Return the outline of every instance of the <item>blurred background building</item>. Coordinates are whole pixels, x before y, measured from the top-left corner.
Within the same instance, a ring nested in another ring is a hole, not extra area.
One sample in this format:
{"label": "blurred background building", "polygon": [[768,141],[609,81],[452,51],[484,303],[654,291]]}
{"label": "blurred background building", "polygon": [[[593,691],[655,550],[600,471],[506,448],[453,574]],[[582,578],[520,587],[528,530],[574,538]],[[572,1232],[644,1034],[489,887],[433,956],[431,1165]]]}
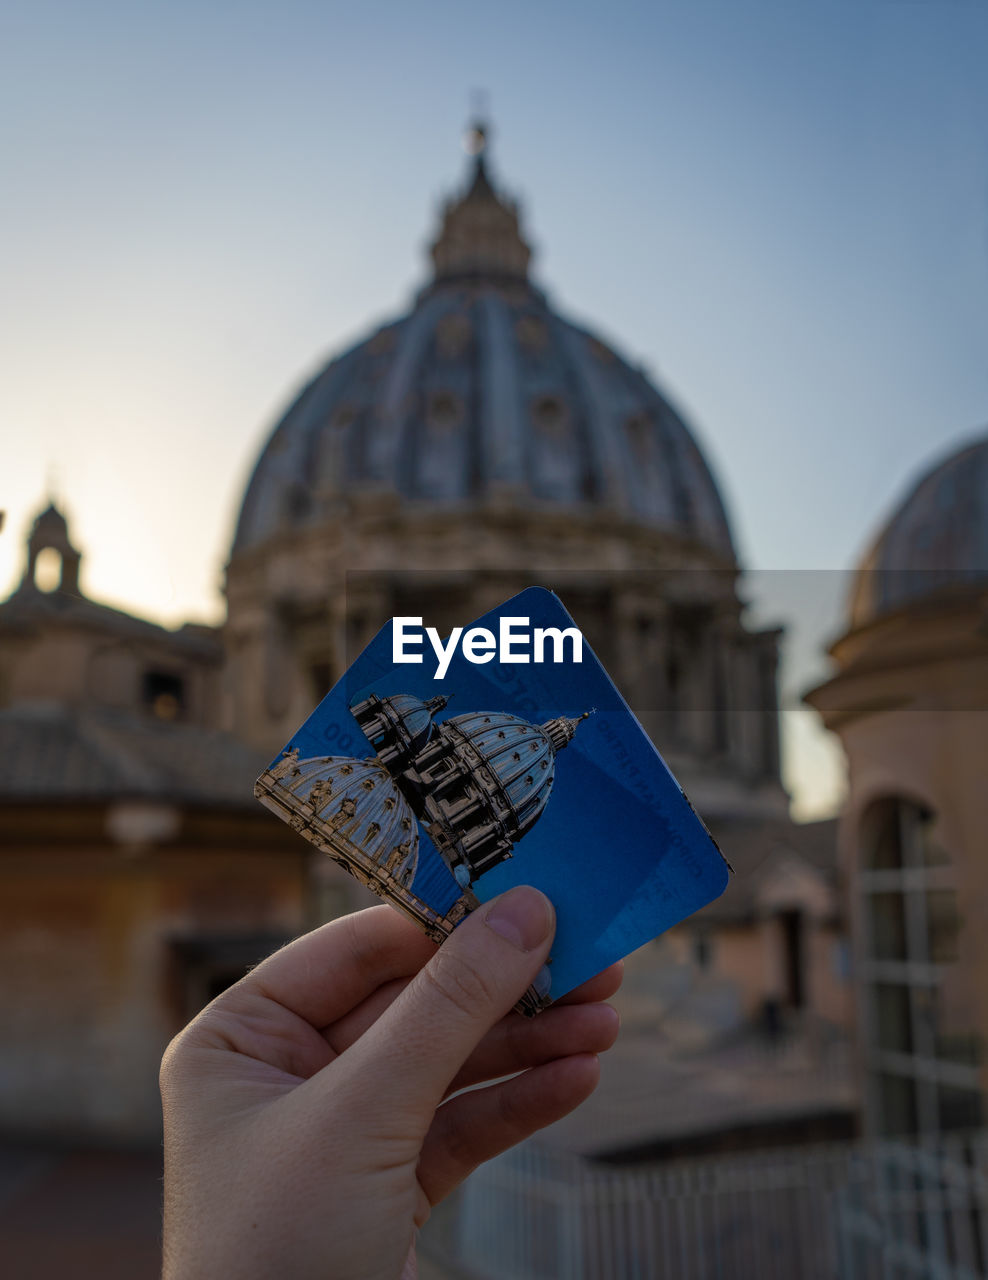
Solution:
{"label": "blurred background building", "polygon": [[[620,1001],[625,1025],[595,1098],[526,1151],[479,1173],[435,1227],[437,1266],[487,1275],[760,1275],[759,1251],[799,1260],[777,1275],[825,1275],[841,1247],[873,1249],[875,1214],[846,1188],[873,1188],[885,1165],[848,1181],[857,1135],[936,1138],[979,1126],[987,1013],[983,927],[988,901],[981,822],[988,751],[981,698],[988,696],[988,448],[983,440],[926,477],[886,528],[856,576],[847,632],[832,648],[837,674],[809,697],[847,750],[851,794],[841,822],[793,823],[779,773],[777,632],[748,624],[731,529],[713,473],[682,417],[650,379],[594,334],[560,316],[529,275],[531,253],[517,207],[491,177],[485,128],[476,126],[464,188],[444,206],[431,250],[432,274],[410,310],[330,361],[294,399],[266,442],[245,492],[226,572],[226,623],[169,630],[87,599],[80,586],[80,552],[54,503],[39,514],[27,539],[22,583],[0,607],[0,823],[0,961],[20,978],[0,992],[0,1126],[17,1139],[151,1147],[158,1141],[157,1064],[166,1042],[196,1010],[287,937],[366,901],[350,880],[252,800],[252,781],[379,626],[396,614],[422,615],[439,629],[462,623],[535,581],[556,589],[675,772],[736,870],[724,898],[632,956]],[[932,1222],[909,1214],[892,1233],[980,1268],[986,1262],[969,1146],[949,1166],[964,1184],[963,1241],[937,1204]],[[646,1209],[673,1194],[655,1168],[700,1157],[721,1162],[685,1179],[680,1192],[695,1225],[674,1227]],[[832,1243],[807,1263],[812,1220]],[[773,1164],[765,1154],[796,1147],[806,1155]],[[645,1205],[618,1231],[614,1214]],[[845,1144],[823,1162],[819,1142]]]}
{"label": "blurred background building", "polygon": [[980,437],[923,475],[880,532],[854,576],[846,632],[830,647],[837,674],[808,696],[829,727],[839,734],[847,756],[850,790],[840,824],[840,858],[846,874],[858,965],[858,1002],[868,1130],[880,1136],[929,1136],[982,1124],[988,1030],[988,876],[984,787],[988,771],[988,436]]}

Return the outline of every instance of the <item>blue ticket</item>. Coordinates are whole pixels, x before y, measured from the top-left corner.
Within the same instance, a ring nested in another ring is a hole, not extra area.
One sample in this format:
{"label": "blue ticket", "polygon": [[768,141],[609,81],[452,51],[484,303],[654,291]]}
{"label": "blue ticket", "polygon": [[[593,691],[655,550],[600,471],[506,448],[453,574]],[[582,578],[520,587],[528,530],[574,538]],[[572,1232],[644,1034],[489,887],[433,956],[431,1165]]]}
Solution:
{"label": "blue ticket", "polygon": [[531,989],[519,1007],[531,1014],[712,901],[726,888],[729,867],[689,801],[555,593],[532,586],[476,620],[441,637],[425,618],[395,618],[385,625],[258,779],[254,794],[296,830],[441,942],[474,908],[518,883],[542,889],[556,907],[557,929],[550,958],[551,992],[540,999]]}

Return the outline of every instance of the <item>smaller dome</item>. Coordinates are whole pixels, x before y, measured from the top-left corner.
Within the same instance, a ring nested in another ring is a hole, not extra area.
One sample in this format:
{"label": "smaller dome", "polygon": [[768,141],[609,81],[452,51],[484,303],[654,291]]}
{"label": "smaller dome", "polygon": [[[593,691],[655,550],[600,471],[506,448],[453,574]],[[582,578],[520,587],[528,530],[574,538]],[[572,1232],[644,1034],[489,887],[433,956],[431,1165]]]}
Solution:
{"label": "smaller dome", "polygon": [[955,452],[923,475],[887,522],[856,571],[850,596],[850,626],[857,629],[883,614],[965,586],[988,583],[988,434]]}
{"label": "smaller dome", "polygon": [[286,765],[270,771],[276,786],[288,795],[292,827],[340,839],[390,874],[403,887],[411,886],[416,871],[419,847],[418,827],[412,812],[388,770],[377,760],[327,756],[299,760],[286,757]]}
{"label": "smaller dome", "polygon": [[433,728],[433,716],[447,705],[448,699],[441,695],[423,701],[411,694],[403,693],[382,697],[372,693],[366,698],[351,705],[351,711],[369,742],[382,761],[392,770],[401,770],[428,741]]}

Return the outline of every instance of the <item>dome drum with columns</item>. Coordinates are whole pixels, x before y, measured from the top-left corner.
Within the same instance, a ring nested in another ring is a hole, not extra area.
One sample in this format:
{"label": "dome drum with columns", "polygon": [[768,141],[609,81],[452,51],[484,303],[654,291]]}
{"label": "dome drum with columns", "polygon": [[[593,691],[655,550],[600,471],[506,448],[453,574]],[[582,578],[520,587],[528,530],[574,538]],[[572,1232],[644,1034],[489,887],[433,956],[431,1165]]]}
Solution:
{"label": "dome drum with columns", "polygon": [[743,625],[736,587],[738,568],[723,502],[706,460],[682,417],[646,376],[595,335],[561,317],[529,278],[530,251],[520,229],[517,207],[498,192],[481,146],[464,193],[446,205],[432,252],[434,274],[411,310],[331,361],[296,397],[263,449],[245,494],[227,572],[227,638],[240,732],[265,749],[276,750],[388,617],[410,613],[443,630],[462,624],[535,582],[555,588],[701,808],[782,813],[786,802],[779,780],[775,678],[778,632],[753,633]]}

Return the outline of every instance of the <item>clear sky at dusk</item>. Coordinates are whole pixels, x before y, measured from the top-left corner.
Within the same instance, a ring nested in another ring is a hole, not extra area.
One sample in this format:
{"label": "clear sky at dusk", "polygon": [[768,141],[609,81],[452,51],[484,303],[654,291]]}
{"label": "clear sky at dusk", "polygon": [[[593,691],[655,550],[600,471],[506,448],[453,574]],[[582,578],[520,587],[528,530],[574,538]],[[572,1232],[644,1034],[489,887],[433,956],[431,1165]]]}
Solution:
{"label": "clear sky at dusk", "polygon": [[[588,324],[649,370],[695,428],[725,493],[743,563],[759,571],[846,571],[917,472],[982,429],[988,415],[988,6],[975,0],[801,2],[397,4],[257,3],[33,3],[0,5],[2,347],[0,592],[16,585],[24,528],[45,497],[49,471],[83,553],[83,585],[93,596],[169,623],[222,618],[221,576],[240,499],[259,446],[297,384],[330,354],[405,307],[426,273],[423,255],[440,199],[461,181],[466,163],[458,145],[474,88],[487,90],[495,129],[492,170],[522,202],[540,281],[560,311]],[[764,620],[797,619],[785,676],[792,691],[824,671],[819,644],[840,625],[840,573],[761,572],[748,587]],[[805,813],[828,806],[837,787],[836,757],[802,712],[788,716],[789,776]]]}

